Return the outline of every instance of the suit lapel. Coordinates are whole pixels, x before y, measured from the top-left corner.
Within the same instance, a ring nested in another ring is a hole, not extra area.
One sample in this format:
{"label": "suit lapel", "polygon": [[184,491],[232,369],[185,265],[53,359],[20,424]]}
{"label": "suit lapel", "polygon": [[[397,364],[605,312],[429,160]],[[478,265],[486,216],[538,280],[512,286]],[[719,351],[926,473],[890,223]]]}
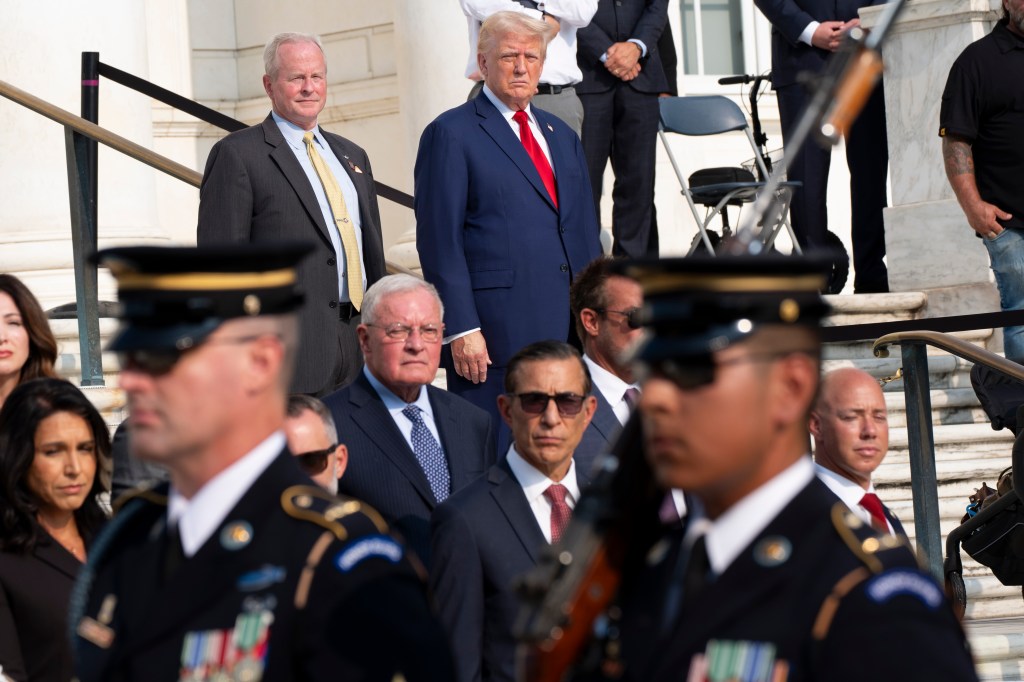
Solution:
{"label": "suit lapel", "polygon": [[414,454],[381,400],[361,371],[349,392],[349,400],[353,403],[352,420],[357,426],[362,429],[369,440],[377,445],[379,452],[391,462],[405,477],[432,510],[437,503],[427,479]]}
{"label": "suit lapel", "polygon": [[889,507],[883,504],[883,509],[886,516],[894,531],[897,536],[907,537],[905,530],[901,522],[889,508]]}
{"label": "suit lapel", "polygon": [[329,134],[321,129],[324,138],[328,143],[343,168],[348,175],[356,190],[359,203],[361,226],[367,225],[369,221],[366,209],[369,205],[369,189],[365,169],[360,168],[358,173],[354,170],[358,167],[351,158],[348,149],[341,144],[338,137]]}
{"label": "suit lapel", "polygon": [[508,521],[513,531],[534,563],[538,561],[539,551],[547,542],[532,511],[521,486],[513,474],[505,458],[488,471],[488,480],[493,485],[491,494]]}
{"label": "suit lapel", "polygon": [[77,559],[62,547],[47,532],[45,540],[37,543],[33,551],[36,558],[74,580],[82,566]]}
{"label": "suit lapel", "polygon": [[607,442],[611,443],[618,432],[622,430],[622,425],[614,413],[610,405],[603,395],[600,390],[595,389],[593,392],[597,400],[597,408],[592,419],[591,424],[604,438]]}
{"label": "suit lapel", "polygon": [[[482,91],[475,101],[477,114],[482,117],[481,126],[485,131],[519,169],[525,177],[554,211],[554,204],[533,163],[522,144],[505,118],[490,101]],[[554,154],[551,137],[546,136],[554,160]],[[534,114],[538,113],[534,107]]]}
{"label": "suit lapel", "polygon": [[462,412],[452,407],[450,394],[427,385],[428,396],[433,407],[433,416],[449,466],[451,478],[451,490],[456,491],[469,483],[474,461],[481,461],[482,453],[471,451],[465,438],[459,437],[467,432]]}
{"label": "suit lapel", "polygon": [[293,188],[306,211],[327,243],[331,243],[329,232],[314,191],[307,176],[296,158],[294,153],[285,140],[272,116],[268,116],[261,125],[264,131],[266,142],[273,147],[269,155]]}

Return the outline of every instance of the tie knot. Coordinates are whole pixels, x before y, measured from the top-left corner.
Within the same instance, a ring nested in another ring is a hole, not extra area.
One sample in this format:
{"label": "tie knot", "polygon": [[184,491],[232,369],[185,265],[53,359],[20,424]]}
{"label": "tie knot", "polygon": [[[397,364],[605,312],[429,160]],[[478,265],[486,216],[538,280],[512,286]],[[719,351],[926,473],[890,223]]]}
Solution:
{"label": "tie knot", "polygon": [[864,495],[859,504],[864,507],[874,514],[875,512],[879,513],[883,513],[883,506],[878,496],[874,493],[869,492]]}
{"label": "tie knot", "polygon": [[314,139],[314,135],[311,131],[309,132],[305,132],[303,136],[303,140],[306,145],[311,145]]}
{"label": "tie knot", "polygon": [[564,485],[558,484],[551,484],[542,494],[553,504],[565,504],[565,498],[568,492]]}
{"label": "tie knot", "polygon": [[631,409],[635,407],[640,397],[640,391],[635,387],[629,387],[624,391],[623,399]]}
{"label": "tie knot", "polygon": [[528,124],[528,119],[527,115],[524,110],[520,110],[515,112],[513,116],[513,120],[521,126]]}
{"label": "tie knot", "polygon": [[417,405],[409,404],[401,411],[408,419],[414,423],[418,423],[422,421],[421,410]]}

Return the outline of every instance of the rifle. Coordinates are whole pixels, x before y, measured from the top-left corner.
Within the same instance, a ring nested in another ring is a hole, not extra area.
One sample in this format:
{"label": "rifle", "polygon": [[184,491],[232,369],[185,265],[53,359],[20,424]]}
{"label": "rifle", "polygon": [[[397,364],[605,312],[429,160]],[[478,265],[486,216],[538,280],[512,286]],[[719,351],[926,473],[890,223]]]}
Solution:
{"label": "rifle", "polygon": [[513,631],[521,643],[517,664],[519,681],[556,682],[563,680],[592,638],[593,626],[617,594],[623,573],[653,544],[660,530],[658,511],[661,501],[652,471],[643,455],[640,415],[633,413],[611,449],[598,462],[594,478],[575,507],[572,519],[559,543],[544,548],[536,567],[523,577],[517,586],[523,605]]}

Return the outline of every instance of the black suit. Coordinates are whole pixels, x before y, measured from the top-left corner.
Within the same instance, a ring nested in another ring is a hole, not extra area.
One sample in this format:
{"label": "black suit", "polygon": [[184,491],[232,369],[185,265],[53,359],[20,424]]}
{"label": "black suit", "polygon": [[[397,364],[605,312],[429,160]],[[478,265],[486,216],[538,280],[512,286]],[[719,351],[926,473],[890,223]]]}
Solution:
{"label": "black suit", "polygon": [[[670,90],[658,50],[659,38],[667,21],[667,0],[599,0],[597,11],[590,24],[577,32],[577,61],[584,78],[576,88],[584,107],[584,115],[582,140],[598,216],[605,167],[610,157],[615,174],[613,218],[614,254],[635,257],[658,254],[657,232],[651,230],[653,202],[657,135],[659,115],[658,94]],[[648,54],[640,60],[641,70],[636,78],[627,82],[615,77],[601,61],[601,57],[615,43],[632,39],[643,41]]]}
{"label": "black suit", "polygon": [[[847,160],[851,177],[851,219],[856,291],[887,290],[887,270],[883,260],[886,248],[882,210],[886,205],[886,180],[888,157],[883,88],[880,81],[851,129],[846,142]],[[800,72],[819,73],[824,69],[831,53],[799,41],[799,37],[811,21],[846,21],[856,18],[860,6],[883,4],[884,0],[754,0],[756,4],[772,25],[772,82],[777,94],[784,140],[790,135],[810,101],[810,96],[798,79]],[[795,190],[790,210],[793,226],[803,248],[825,248],[828,226],[826,193],[831,152],[810,141],[789,160],[788,180],[803,182],[803,188]]]}
{"label": "black suit", "polygon": [[[352,380],[362,364],[355,330],[358,320],[339,320],[337,257],[312,185],[271,115],[260,124],[229,135],[214,146],[208,159],[201,189],[197,237],[199,245],[229,242],[263,243],[285,240],[302,240],[315,244],[315,250],[298,266],[298,282],[307,299],[300,313],[300,349],[291,391],[321,395]],[[321,131],[354,184],[358,195],[363,251],[363,269],[368,287],[386,274],[378,206],[369,159],[362,149],[341,136]]]}
{"label": "black suit", "polygon": [[[520,484],[513,474],[506,458],[501,460],[482,477],[439,506],[432,517],[433,562],[430,582],[439,607],[441,621],[447,628],[456,661],[458,682],[514,682],[516,642],[510,633],[521,604],[512,589],[514,580],[535,566],[540,551],[547,543]],[[577,482],[583,487],[584,479],[577,468]]]}
{"label": "black suit", "polygon": [[[339,492],[369,503],[403,534],[408,543],[429,567],[430,560],[430,517],[437,503],[423,469],[376,391],[362,372],[353,383],[327,397],[325,402],[332,412],[341,442],[348,446],[349,458],[345,474],[339,481]],[[491,418],[488,414],[460,397],[432,386],[427,387],[441,443],[448,460],[451,488],[453,493],[482,475],[496,460]]]}
{"label": "black suit", "polygon": [[611,406],[604,397],[600,390],[595,387],[592,392],[597,401],[597,406],[591,421],[584,433],[574,453],[574,458],[577,469],[585,475],[592,478],[592,470],[595,462],[601,454],[607,452],[614,443],[622,427]]}
{"label": "black suit", "polygon": [[[803,488],[718,577],[694,595],[684,595],[678,622],[664,638],[649,661],[635,661],[628,679],[661,682],[685,680],[696,655],[706,652],[710,640],[740,643],[740,649],[767,642],[776,647],[775,660],[789,663],[789,680],[859,681],[864,680],[976,680],[963,632],[938,586],[931,577],[920,570],[911,551],[905,545],[872,553],[863,561],[862,541],[874,533],[860,522],[841,531],[832,519],[832,508],[841,502],[816,478]],[[826,601],[835,589],[837,598],[832,611]]]}
{"label": "black suit", "polygon": [[[223,631],[232,630],[237,642],[266,642],[250,648],[265,663],[262,680],[368,680],[390,682],[399,671],[408,680],[450,681],[452,672],[441,630],[429,610],[420,577],[374,511],[352,499],[332,499],[300,472],[291,454],[283,450],[260,475],[201,548],[166,576],[166,488],[141,494],[124,505],[94,545],[108,544],[106,552],[89,556],[96,577],[88,585],[84,618],[77,618],[76,671],[82,682],[169,681],[186,676],[182,668],[210,662],[219,665],[218,650],[211,645]],[[263,616],[265,638],[249,618]],[[112,636],[108,647],[102,646],[106,634]],[[215,668],[199,679],[212,679]]]}
{"label": "black suit", "polygon": [[37,528],[41,538],[31,553],[22,555],[5,552],[0,553],[0,665],[5,675],[16,681],[65,682],[73,677],[72,655],[67,640],[67,609],[74,580],[81,566],[80,562],[42,530]]}

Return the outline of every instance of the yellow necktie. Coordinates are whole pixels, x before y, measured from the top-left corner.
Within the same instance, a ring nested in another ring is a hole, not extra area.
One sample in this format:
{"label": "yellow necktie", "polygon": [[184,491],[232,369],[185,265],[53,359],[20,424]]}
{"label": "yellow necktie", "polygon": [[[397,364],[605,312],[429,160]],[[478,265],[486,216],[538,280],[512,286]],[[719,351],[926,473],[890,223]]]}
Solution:
{"label": "yellow necktie", "polygon": [[309,157],[324,188],[345,253],[346,261],[346,279],[351,303],[357,311],[361,309],[363,298],[362,271],[357,239],[340,186],[314,145],[314,136],[312,132],[306,132],[303,137]]}

